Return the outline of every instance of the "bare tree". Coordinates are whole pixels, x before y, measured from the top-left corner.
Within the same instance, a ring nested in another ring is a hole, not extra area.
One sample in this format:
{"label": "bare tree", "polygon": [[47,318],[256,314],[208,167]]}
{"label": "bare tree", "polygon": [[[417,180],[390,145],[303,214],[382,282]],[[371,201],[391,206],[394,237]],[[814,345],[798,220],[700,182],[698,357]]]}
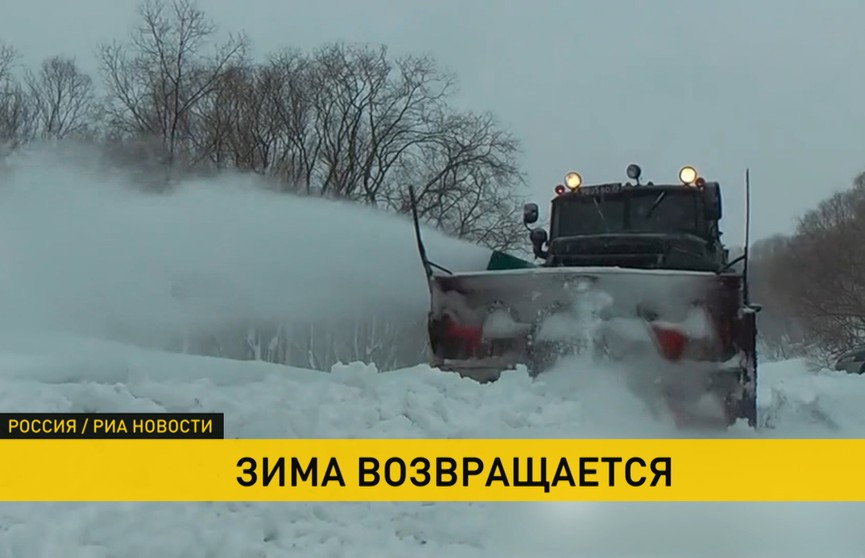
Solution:
{"label": "bare tree", "polygon": [[319,162],[324,140],[317,118],[313,100],[320,93],[317,67],[311,57],[296,50],[284,50],[271,58],[269,65],[280,79],[281,86],[270,89],[269,105],[278,124],[280,134],[274,155],[273,173],[282,181],[283,189],[310,195],[321,177]]}
{"label": "bare tree", "polygon": [[196,130],[193,135],[197,150],[201,152],[201,160],[207,159],[220,168],[227,166],[263,174],[272,173],[281,138],[282,132],[274,102],[285,85],[283,77],[277,70],[269,66],[251,66],[247,67],[234,67],[225,72],[212,94],[202,100],[193,120]]}
{"label": "bare tree", "polygon": [[12,46],[0,43],[0,82],[4,82],[11,79],[13,69],[19,57],[18,52]]}
{"label": "bare tree", "polygon": [[0,142],[14,148],[33,139],[33,111],[25,90],[18,82],[8,81],[0,85]]}
{"label": "bare tree", "polygon": [[430,58],[406,56],[392,61],[387,57],[387,49],[333,44],[319,50],[313,56],[314,71],[309,73],[310,83],[305,107],[310,110],[316,133],[316,151],[320,168],[317,190],[320,194],[352,199],[374,205],[386,203],[395,185],[393,179],[417,157],[424,146],[439,142],[442,131],[438,125],[441,114],[447,111],[447,98],[456,80],[451,74],[440,69]]}
{"label": "bare tree", "polygon": [[9,148],[14,148],[32,139],[33,131],[32,105],[25,90],[19,81],[15,78],[14,71],[19,58],[18,52],[12,47],[8,45],[0,45],[0,145]]}
{"label": "bare tree", "polygon": [[406,56],[390,61],[386,49],[333,44],[316,51],[309,60],[290,59],[303,81],[294,80],[282,89],[292,103],[277,103],[288,140],[279,162],[300,163],[308,192],[343,198],[398,211],[406,210],[406,189],[410,183],[418,186],[424,219],[448,232],[500,249],[513,247],[522,237],[518,219],[518,192],[523,180],[515,158],[520,146],[514,137],[501,129],[491,114],[456,113],[447,105],[456,80],[427,57]]}
{"label": "bare tree", "polygon": [[139,8],[140,23],[133,31],[130,45],[112,44],[100,48],[102,70],[109,96],[108,113],[113,126],[132,134],[157,136],[162,142],[166,165],[172,166],[181,153],[188,155],[192,113],[197,104],[214,90],[227,68],[239,63],[245,55],[246,39],[242,36],[229,38],[225,43],[217,45],[209,55],[204,51],[216,29],[190,0],[175,0],[169,4],[156,0],[146,0]]}
{"label": "bare tree", "polygon": [[[404,180],[415,184],[418,191],[420,217],[450,234],[475,241],[495,249],[508,250],[524,242],[524,231],[521,227],[519,188],[524,184],[516,159],[519,148],[517,141],[512,135],[499,129],[495,120],[490,114],[448,114],[440,117],[435,128],[435,141],[426,142],[414,160]],[[393,189],[396,199],[394,207],[406,212],[408,204],[405,188],[398,184]]]}
{"label": "bare tree", "polygon": [[92,124],[94,96],[94,89],[91,77],[80,70],[73,59],[56,56],[44,61],[38,74],[28,72],[26,81],[38,127],[38,134],[45,138],[61,139],[71,135],[84,135]]}
{"label": "bare tree", "polygon": [[214,91],[195,106],[191,138],[199,155],[199,161],[207,160],[217,168],[241,167],[242,156],[238,156],[234,148],[234,134],[241,109],[238,105],[246,101],[249,96],[249,69],[242,67],[232,67],[226,69]]}
{"label": "bare tree", "polygon": [[833,354],[865,339],[865,244],[861,241],[865,234],[865,172],[856,178],[852,187],[825,200],[801,219],[795,234],[783,249],[773,258],[769,272],[769,282],[782,300],[804,327],[809,341],[823,352]]}
{"label": "bare tree", "polygon": [[195,120],[197,149],[208,151],[208,159],[218,166],[227,165],[277,178],[285,190],[348,199],[390,210],[405,211],[407,185],[418,186],[424,219],[449,233],[500,249],[511,248],[525,239],[519,221],[519,189],[523,184],[516,157],[519,151],[518,141],[489,114],[458,113],[447,104],[456,79],[429,58],[408,56],[390,60],[385,48],[336,44],[324,46],[307,57],[297,51],[283,51],[261,66],[233,67],[222,76],[212,93],[199,104]]}
{"label": "bare tree", "polygon": [[808,337],[795,305],[784,296],[785,287],[783,283],[789,282],[790,276],[783,272],[785,264],[781,261],[792,247],[792,237],[784,235],[776,235],[756,242],[750,248],[749,280],[752,298],[762,305],[763,310],[757,316],[761,348],[760,352],[764,357],[774,359],[784,359],[803,355]]}

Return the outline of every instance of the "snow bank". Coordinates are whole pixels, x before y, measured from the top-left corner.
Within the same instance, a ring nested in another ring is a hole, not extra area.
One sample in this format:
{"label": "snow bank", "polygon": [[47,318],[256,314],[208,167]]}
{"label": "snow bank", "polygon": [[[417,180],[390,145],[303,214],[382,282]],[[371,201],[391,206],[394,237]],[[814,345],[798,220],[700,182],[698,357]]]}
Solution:
{"label": "snow bank", "polygon": [[670,435],[669,424],[645,420],[646,410],[641,400],[627,391],[623,371],[599,369],[577,359],[568,360],[535,382],[522,370],[504,372],[501,381],[486,385],[423,365],[382,374],[375,366],[358,363],[333,366],[330,374],[260,362],[248,362],[156,352],[98,340],[67,337],[51,338],[51,343],[19,337],[0,337],[0,410],[69,412],[102,411],[209,411],[225,413],[227,437],[381,437],[573,437]]}
{"label": "snow bank", "polygon": [[524,558],[533,556],[611,558],[729,558],[736,555],[766,558],[861,557],[858,527],[861,505],[704,504],[392,504],[388,503],[304,504],[166,504],[132,503],[107,505],[56,504],[5,506],[0,514],[4,529],[0,534],[0,558],[38,557],[91,558],[223,558],[251,557],[354,558]]}
{"label": "snow bank", "polygon": [[[0,504],[0,558],[51,556],[92,558],[133,557],[344,556],[496,557],[553,556],[752,556],[788,558],[822,555],[842,558],[860,556],[860,505],[676,504],[563,503],[559,504],[334,503],[60,504]],[[565,361],[541,381],[531,382],[521,372],[506,373],[500,382],[485,386],[422,366],[380,374],[374,367],[357,363],[338,366],[329,374],[269,364],[157,353],[106,342],[68,338],[51,340],[49,352],[20,338],[5,340],[0,366],[0,409],[27,411],[225,411],[229,437],[484,437],[681,436],[662,420],[654,420],[624,386],[622,370],[597,368],[577,359]],[[827,375],[812,387],[845,403],[838,412],[861,414],[853,405],[865,395],[865,384]],[[805,381],[794,364],[772,366],[762,389],[785,395]],[[759,435],[796,435],[807,417],[797,417],[792,406],[773,431]],[[812,425],[812,435],[832,435],[836,432],[825,423]]]}
{"label": "snow bank", "polygon": [[862,403],[865,399],[865,380],[862,376],[824,369],[818,372],[812,372],[804,360],[799,360],[763,364],[761,368],[761,381],[758,393],[764,425],[781,436],[799,437],[813,435],[818,437],[828,435],[838,438],[850,437],[861,438],[865,430],[865,414]]}

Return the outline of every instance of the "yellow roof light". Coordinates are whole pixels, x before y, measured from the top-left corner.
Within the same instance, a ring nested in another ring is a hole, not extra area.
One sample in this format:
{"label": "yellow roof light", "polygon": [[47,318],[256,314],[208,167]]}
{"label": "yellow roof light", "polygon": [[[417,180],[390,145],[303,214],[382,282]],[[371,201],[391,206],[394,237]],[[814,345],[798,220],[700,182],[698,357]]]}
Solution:
{"label": "yellow roof light", "polygon": [[580,175],[576,172],[572,171],[565,175],[564,181],[566,186],[571,190],[575,190],[579,188],[582,183],[582,179]]}
{"label": "yellow roof light", "polygon": [[699,176],[698,172],[694,167],[690,166],[685,166],[680,169],[679,174],[679,178],[682,183],[686,185],[695,185]]}

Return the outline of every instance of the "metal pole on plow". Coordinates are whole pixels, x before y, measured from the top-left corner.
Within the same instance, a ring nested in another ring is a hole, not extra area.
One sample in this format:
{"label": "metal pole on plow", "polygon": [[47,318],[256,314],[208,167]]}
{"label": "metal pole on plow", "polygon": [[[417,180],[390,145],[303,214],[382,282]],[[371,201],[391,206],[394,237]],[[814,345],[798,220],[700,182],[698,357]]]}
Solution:
{"label": "metal pole on plow", "polygon": [[749,168],[746,168],[745,175],[745,231],[743,273],[743,296],[745,305],[750,305],[749,280],[749,273],[750,227],[750,176]]}

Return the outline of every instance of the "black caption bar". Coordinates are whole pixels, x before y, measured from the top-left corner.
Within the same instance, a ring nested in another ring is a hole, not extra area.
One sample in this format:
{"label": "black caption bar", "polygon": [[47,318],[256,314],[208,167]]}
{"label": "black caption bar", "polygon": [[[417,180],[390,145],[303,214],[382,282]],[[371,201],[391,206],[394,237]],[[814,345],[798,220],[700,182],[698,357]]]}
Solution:
{"label": "black caption bar", "polygon": [[224,439],[224,413],[0,413],[0,439]]}

